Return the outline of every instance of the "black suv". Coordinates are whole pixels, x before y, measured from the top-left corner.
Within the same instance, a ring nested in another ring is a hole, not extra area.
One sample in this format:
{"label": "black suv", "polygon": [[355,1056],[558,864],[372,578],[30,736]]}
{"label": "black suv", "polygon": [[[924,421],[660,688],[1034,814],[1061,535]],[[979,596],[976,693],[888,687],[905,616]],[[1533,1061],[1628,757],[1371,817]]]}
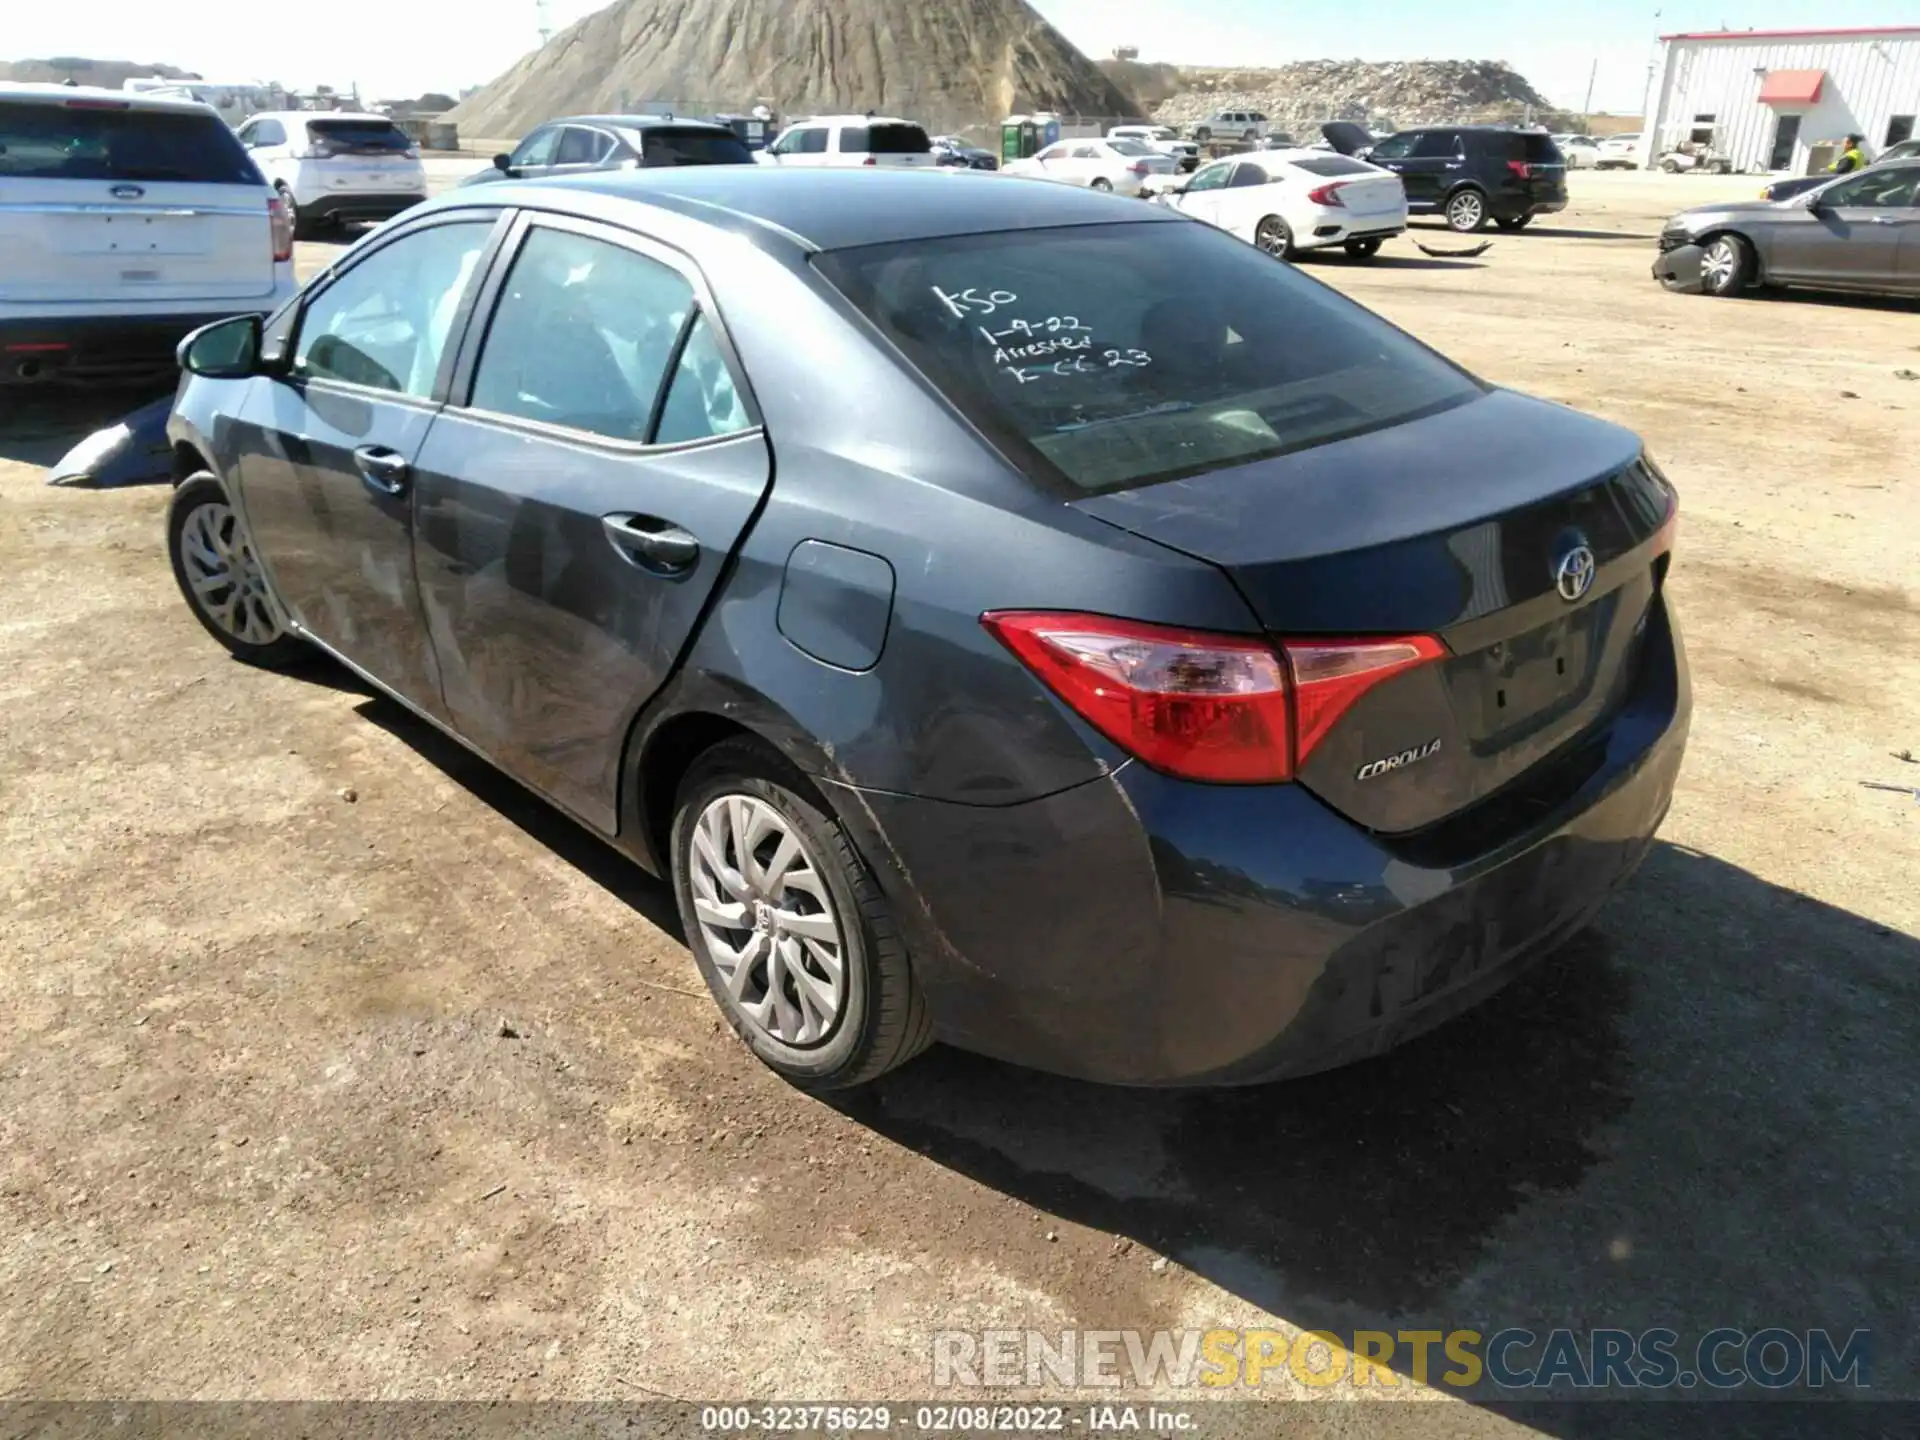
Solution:
{"label": "black suv", "polygon": [[1489,220],[1504,230],[1522,230],[1535,215],[1559,212],[1567,203],[1565,158],[1547,133],[1505,127],[1435,126],[1404,130],[1376,143],[1356,126],[1327,126],[1328,139],[1339,148],[1401,176],[1411,214],[1443,214],[1450,227],[1465,234],[1483,229]]}

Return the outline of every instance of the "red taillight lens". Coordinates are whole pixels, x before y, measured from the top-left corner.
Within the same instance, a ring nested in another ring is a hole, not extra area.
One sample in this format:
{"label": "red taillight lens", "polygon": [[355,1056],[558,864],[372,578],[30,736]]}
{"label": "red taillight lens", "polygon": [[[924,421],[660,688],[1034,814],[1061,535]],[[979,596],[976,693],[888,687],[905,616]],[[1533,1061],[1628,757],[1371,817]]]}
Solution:
{"label": "red taillight lens", "polygon": [[1344,208],[1344,201],[1338,193],[1347,182],[1334,182],[1310,190],[1307,197],[1311,203],[1324,207],[1335,208]]}
{"label": "red taillight lens", "polygon": [[1292,779],[1303,760],[1363,693],[1392,676],[1447,653],[1432,637],[1273,643],[1263,638],[1194,631],[1084,614],[1044,612],[989,612],[981,622],[1073,710],[1111,740],[1155,769],[1187,779],[1224,783],[1273,783]]}
{"label": "red taillight lens", "polygon": [[1446,655],[1445,647],[1432,636],[1412,636],[1380,639],[1285,641],[1282,646],[1290,665],[1293,688],[1297,765],[1301,763],[1361,696],[1388,678]]}
{"label": "red taillight lens", "polygon": [[1508,167],[1518,178],[1529,180],[1533,178],[1533,169],[1530,163],[1510,160],[1506,163]]}
{"label": "red taillight lens", "polygon": [[878,162],[876,157],[872,155],[868,155],[863,160],[861,165],[871,167],[877,166]]}
{"label": "red taillight lens", "polygon": [[1143,161],[1138,161],[1128,167],[1131,173],[1143,177],[1152,174],[1151,165]]}
{"label": "red taillight lens", "polygon": [[292,260],[294,240],[294,220],[283,201],[276,196],[267,200],[272,248],[275,264]]}

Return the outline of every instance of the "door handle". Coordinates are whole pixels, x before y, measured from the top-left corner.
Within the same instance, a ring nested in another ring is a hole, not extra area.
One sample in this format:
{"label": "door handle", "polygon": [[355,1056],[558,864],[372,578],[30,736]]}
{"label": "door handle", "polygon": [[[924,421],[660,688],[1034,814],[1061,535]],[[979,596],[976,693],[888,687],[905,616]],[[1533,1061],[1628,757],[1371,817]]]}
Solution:
{"label": "door handle", "polygon": [[353,458],[364,482],[370,489],[388,498],[398,497],[405,492],[410,476],[410,466],[407,460],[395,451],[380,446],[363,446],[354,451]]}
{"label": "door handle", "polygon": [[1890,226],[1898,223],[1894,218],[1885,216],[1874,216],[1870,218],[1872,223],[1879,225],[1886,225]]}
{"label": "door handle", "polygon": [[644,568],[665,571],[682,571],[694,565],[700,554],[699,543],[693,535],[667,521],[650,516],[619,513],[603,516],[603,527],[610,541],[624,557]]}

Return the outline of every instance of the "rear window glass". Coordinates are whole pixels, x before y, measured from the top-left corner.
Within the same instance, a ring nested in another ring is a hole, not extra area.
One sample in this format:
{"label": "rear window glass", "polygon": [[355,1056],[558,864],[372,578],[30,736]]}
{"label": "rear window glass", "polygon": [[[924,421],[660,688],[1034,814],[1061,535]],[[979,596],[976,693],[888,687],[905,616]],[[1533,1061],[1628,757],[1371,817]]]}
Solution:
{"label": "rear window glass", "polygon": [[1505,159],[1543,164],[1560,163],[1564,158],[1550,135],[1533,133],[1510,133],[1496,141],[1495,151]]}
{"label": "rear window glass", "polygon": [[1112,150],[1124,156],[1133,157],[1152,156],[1158,153],[1138,139],[1123,138],[1109,140],[1108,144]]}
{"label": "rear window glass", "polygon": [[847,152],[882,154],[923,154],[931,151],[931,141],[925,130],[915,124],[877,123],[863,128],[849,128],[842,131],[840,150]]}
{"label": "rear window glass", "polygon": [[1322,157],[1302,158],[1291,162],[1296,168],[1317,176],[1327,177],[1372,173],[1378,168],[1345,156],[1331,155]]}
{"label": "rear window glass", "polygon": [[0,178],[66,179],[261,185],[263,180],[233,132],[216,115],[166,111],[74,107],[68,104],[0,102]]}
{"label": "rear window glass", "polygon": [[814,263],[985,434],[1041,477],[1095,493],[1177,478],[1331,441],[1464,403],[1482,393],[1478,382],[1340,294],[1210,226],[1145,222],[960,236],[828,253]]}
{"label": "rear window glass", "polygon": [[309,120],[306,125],[313,139],[325,141],[339,148],[355,150],[404,151],[410,148],[413,143],[402,130],[388,122],[360,120]]}
{"label": "rear window glass", "polygon": [[639,140],[643,167],[665,167],[724,164],[753,164],[752,152],[736,134],[707,131],[652,129],[640,133]]}

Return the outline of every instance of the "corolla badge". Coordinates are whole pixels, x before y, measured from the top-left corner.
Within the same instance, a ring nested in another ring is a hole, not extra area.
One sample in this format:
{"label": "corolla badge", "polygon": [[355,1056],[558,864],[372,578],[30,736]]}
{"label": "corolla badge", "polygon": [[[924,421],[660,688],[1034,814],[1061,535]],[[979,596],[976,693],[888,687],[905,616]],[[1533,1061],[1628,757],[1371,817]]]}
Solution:
{"label": "corolla badge", "polygon": [[1359,767],[1355,779],[1363,782],[1425,760],[1440,751],[1442,743],[1438,736],[1422,745],[1413,747],[1397,754],[1369,762]]}
{"label": "corolla badge", "polygon": [[1583,541],[1574,544],[1561,555],[1554,569],[1555,586],[1562,599],[1570,603],[1580,600],[1592,586],[1597,570],[1597,561],[1592,551]]}

